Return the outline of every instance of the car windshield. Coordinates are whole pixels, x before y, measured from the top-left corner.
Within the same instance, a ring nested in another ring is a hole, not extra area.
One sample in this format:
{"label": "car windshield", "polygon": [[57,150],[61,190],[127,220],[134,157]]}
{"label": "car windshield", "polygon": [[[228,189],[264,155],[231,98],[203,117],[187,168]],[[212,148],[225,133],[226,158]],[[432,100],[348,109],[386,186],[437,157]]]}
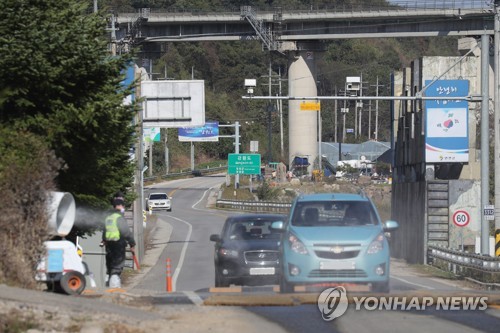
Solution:
{"label": "car windshield", "polygon": [[149,199],[154,200],[161,200],[168,199],[168,198],[167,194],[151,194],[149,198]]}
{"label": "car windshield", "polygon": [[272,220],[258,220],[238,221],[232,224],[228,229],[227,236],[232,240],[248,240],[253,239],[257,240],[262,239],[280,239],[280,232],[271,228],[271,224],[277,220]]}
{"label": "car windshield", "polygon": [[370,203],[365,201],[308,201],[306,202],[298,202],[295,208],[291,223],[295,226],[353,226],[374,225],[378,223],[375,213]]}

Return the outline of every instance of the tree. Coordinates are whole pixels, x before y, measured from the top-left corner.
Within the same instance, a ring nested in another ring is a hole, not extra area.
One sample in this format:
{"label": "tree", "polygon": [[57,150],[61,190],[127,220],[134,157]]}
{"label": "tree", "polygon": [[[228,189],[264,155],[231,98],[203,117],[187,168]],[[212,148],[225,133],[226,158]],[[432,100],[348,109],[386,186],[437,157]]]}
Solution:
{"label": "tree", "polygon": [[60,190],[70,192],[76,197],[77,203],[97,207],[108,206],[112,194],[119,190],[124,191],[132,185],[134,167],[130,160],[128,153],[133,141],[134,128],[131,122],[137,105],[123,105],[123,98],[130,93],[130,87],[122,87],[123,73],[131,60],[125,57],[111,57],[107,49],[107,41],[105,37],[106,18],[100,14],[89,14],[89,8],[80,1],[66,0],[53,1],[35,0],[2,0],[0,4],[0,90],[6,95],[0,109],[0,122],[14,129],[29,131],[44,138],[57,157],[65,162],[57,178],[57,184]]}

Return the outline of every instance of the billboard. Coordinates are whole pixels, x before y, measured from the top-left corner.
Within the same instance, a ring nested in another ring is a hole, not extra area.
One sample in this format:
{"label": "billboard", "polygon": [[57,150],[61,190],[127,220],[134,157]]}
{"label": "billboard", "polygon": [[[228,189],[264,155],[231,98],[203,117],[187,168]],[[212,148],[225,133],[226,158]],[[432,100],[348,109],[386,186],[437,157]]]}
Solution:
{"label": "billboard", "polygon": [[[425,161],[428,163],[438,163],[469,162],[469,157],[468,114],[468,102],[465,100],[457,100],[452,97],[457,97],[468,96],[469,92],[469,80],[437,80],[426,90],[425,95],[428,97],[450,97],[450,100],[425,100]],[[425,81],[426,86],[433,81]]]}
{"label": "billboard", "polygon": [[145,126],[154,127],[173,128],[199,126],[205,125],[205,105],[204,80],[157,80],[155,81],[141,81],[141,96],[144,100],[143,109],[143,122]]}
{"label": "billboard", "polygon": [[198,127],[182,127],[178,129],[178,138],[180,142],[218,142],[219,134],[219,122],[206,122],[204,126]]}

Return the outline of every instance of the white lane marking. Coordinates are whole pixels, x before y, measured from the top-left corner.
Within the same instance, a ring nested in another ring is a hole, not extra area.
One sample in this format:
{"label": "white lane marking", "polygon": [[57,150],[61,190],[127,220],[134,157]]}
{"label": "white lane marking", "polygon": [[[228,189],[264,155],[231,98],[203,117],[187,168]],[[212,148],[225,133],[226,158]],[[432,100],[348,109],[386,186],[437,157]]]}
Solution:
{"label": "white lane marking", "polygon": [[194,304],[199,306],[202,305],[203,305],[203,300],[199,295],[192,291],[185,291],[184,293]]}
{"label": "white lane marking", "polygon": [[176,282],[184,261],[187,249],[191,236],[193,227],[190,223],[179,218],[172,216],[168,216],[171,218],[181,222],[187,225],[188,227],[188,232],[186,236],[185,242],[182,249],[181,254],[179,258],[179,261],[176,268],[172,278],[172,291],[176,291]]}
{"label": "white lane marking", "polygon": [[428,286],[416,283],[411,282],[402,278],[401,278],[394,276],[391,275],[391,278],[395,279],[408,284],[420,287],[431,290],[435,289],[435,288]]}
{"label": "white lane marking", "polygon": [[201,211],[205,211],[205,209],[199,209],[194,206],[196,206],[203,200],[208,191],[210,191],[214,188],[212,187],[211,187],[204,191],[204,192],[200,199],[195,203],[191,206],[192,209]]}

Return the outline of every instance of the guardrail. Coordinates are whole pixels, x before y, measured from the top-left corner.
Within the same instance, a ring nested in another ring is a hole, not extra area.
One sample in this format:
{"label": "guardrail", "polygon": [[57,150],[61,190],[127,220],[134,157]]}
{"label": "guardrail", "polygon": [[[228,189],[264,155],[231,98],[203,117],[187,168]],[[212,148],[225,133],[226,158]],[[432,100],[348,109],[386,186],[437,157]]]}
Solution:
{"label": "guardrail", "polygon": [[187,176],[200,176],[213,173],[227,170],[227,165],[226,165],[218,167],[192,170],[178,172],[176,173],[170,173],[162,176],[144,177],[144,181],[153,181],[159,179],[166,179]]}
{"label": "guardrail", "polygon": [[244,211],[261,212],[286,213],[286,215],[289,211],[292,203],[286,202],[276,202],[254,201],[245,201],[222,199],[218,199],[216,202],[216,207],[226,209],[232,209]]}
{"label": "guardrail", "polygon": [[428,256],[435,259],[442,260],[450,264],[472,269],[487,273],[500,273],[500,257],[494,257],[476,254],[468,253],[437,246],[430,245],[428,248]]}

